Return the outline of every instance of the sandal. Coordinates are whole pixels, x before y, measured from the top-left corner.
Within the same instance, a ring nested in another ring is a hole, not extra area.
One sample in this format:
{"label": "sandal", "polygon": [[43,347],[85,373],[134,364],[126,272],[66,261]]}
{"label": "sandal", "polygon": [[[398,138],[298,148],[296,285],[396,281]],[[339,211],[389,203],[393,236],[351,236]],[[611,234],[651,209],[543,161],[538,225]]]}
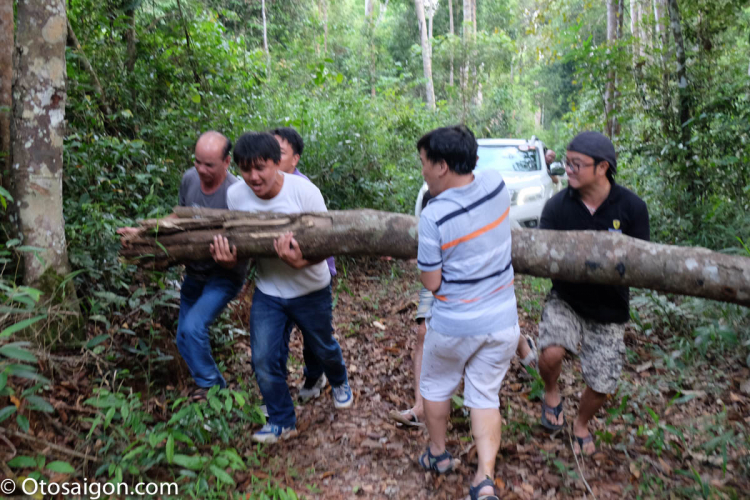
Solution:
{"label": "sandal", "polygon": [[[470,500],[499,500],[499,497],[494,493],[495,483],[491,478],[488,477],[485,479],[476,486],[470,486],[469,490]],[[489,486],[493,486],[493,494],[480,496],[479,491],[483,488]]]}
{"label": "sandal", "polygon": [[595,441],[593,437],[590,433],[589,435],[583,438],[574,435],[575,440],[579,446],[579,451],[582,456],[588,456],[592,455],[596,453],[596,449],[591,453],[586,453],[582,450],[584,450],[584,445],[588,443]]}
{"label": "sandal", "polygon": [[525,336],[528,345],[530,349],[529,353],[524,359],[520,359],[520,363],[525,367],[529,367],[536,368],[538,359],[537,350],[534,342],[532,338],[528,336]]}
{"label": "sandal", "polygon": [[564,416],[563,423],[558,425],[553,423],[548,420],[547,416],[547,412],[551,412],[556,418],[563,412],[563,404],[564,400],[562,397],[559,404],[555,407],[551,407],[547,404],[545,400],[545,395],[542,398],[542,408],[541,425],[547,429],[551,431],[559,431],[566,425],[566,421]]}
{"label": "sandal", "polygon": [[419,421],[417,416],[412,409],[401,412],[393,410],[389,413],[389,418],[395,421],[399,424],[406,426],[417,427],[424,427],[425,424]]}
{"label": "sandal", "polygon": [[[454,469],[454,461],[452,455],[447,450],[438,456],[432,456],[429,445],[426,450],[419,458],[418,463],[424,470],[436,472],[439,474],[444,474]],[[449,463],[445,468],[440,468],[437,464],[447,459],[449,459]]]}

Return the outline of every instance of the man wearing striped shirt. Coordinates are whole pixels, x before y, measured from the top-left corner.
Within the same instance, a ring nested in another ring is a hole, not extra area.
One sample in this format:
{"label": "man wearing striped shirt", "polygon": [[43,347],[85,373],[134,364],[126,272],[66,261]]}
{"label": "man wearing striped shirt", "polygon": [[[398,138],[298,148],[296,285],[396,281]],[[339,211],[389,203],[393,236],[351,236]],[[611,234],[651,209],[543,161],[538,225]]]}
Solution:
{"label": "man wearing striped shirt", "polygon": [[435,300],[427,326],[420,382],[430,443],[418,462],[426,469],[444,474],[453,468],[453,459],[444,447],[451,397],[464,377],[464,402],[471,410],[472,430],[478,453],[478,469],[469,489],[471,498],[495,499],[493,484],[495,460],[500,444],[501,420],[499,409],[499,390],[517,346],[520,335],[513,284],[514,276],[511,260],[510,197],[501,175],[494,171],[473,172],[477,157],[477,143],[472,132],[464,126],[438,128],[423,136],[417,143],[424,178],[433,197],[422,212],[419,225],[418,264],[423,285],[434,294]]}

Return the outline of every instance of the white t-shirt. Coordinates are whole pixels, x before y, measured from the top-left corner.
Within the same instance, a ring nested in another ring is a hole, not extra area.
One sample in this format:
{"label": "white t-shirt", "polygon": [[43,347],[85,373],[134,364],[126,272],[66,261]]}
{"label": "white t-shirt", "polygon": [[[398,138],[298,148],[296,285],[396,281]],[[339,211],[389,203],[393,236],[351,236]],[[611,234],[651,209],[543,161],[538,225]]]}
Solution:
{"label": "white t-shirt", "polygon": [[[237,182],[227,189],[227,209],[253,212],[295,213],[308,212],[327,212],[325,202],[319,189],[312,183],[301,177],[279,172],[285,178],[281,190],[274,198],[267,200],[258,198],[245,182]],[[265,294],[285,299],[297,298],[322,289],[329,285],[331,276],[325,261],[296,270],[278,258],[257,258],[256,286]]]}

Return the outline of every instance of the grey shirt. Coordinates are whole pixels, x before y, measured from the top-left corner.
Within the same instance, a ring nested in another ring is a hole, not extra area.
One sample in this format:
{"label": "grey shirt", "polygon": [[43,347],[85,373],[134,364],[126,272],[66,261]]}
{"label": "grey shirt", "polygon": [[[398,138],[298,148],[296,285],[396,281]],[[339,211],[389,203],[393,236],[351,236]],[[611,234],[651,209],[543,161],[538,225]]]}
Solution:
{"label": "grey shirt", "polygon": [[[179,190],[179,206],[189,207],[227,209],[227,200],[226,195],[228,187],[241,180],[228,172],[224,181],[217,191],[211,194],[206,194],[201,190],[200,179],[195,166],[184,173]],[[225,269],[210,258],[210,260],[198,261],[186,265],[186,272],[195,279],[205,280],[211,275],[217,273],[239,282],[243,281],[246,276],[247,268],[247,261],[240,261],[233,269]]]}

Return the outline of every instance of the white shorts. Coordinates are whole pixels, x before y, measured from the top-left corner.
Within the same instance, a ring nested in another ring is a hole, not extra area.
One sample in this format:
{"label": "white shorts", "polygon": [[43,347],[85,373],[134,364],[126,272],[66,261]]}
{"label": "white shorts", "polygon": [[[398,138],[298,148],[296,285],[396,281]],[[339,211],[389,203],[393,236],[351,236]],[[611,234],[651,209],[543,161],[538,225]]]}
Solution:
{"label": "white shorts", "polygon": [[449,400],[459,386],[462,377],[464,377],[464,405],[470,408],[484,409],[499,408],[499,393],[502,382],[517,348],[520,331],[518,324],[512,327],[486,335],[465,337],[448,336],[433,330],[427,319],[427,333],[425,339],[420,381],[420,393],[425,400],[437,402]]}

